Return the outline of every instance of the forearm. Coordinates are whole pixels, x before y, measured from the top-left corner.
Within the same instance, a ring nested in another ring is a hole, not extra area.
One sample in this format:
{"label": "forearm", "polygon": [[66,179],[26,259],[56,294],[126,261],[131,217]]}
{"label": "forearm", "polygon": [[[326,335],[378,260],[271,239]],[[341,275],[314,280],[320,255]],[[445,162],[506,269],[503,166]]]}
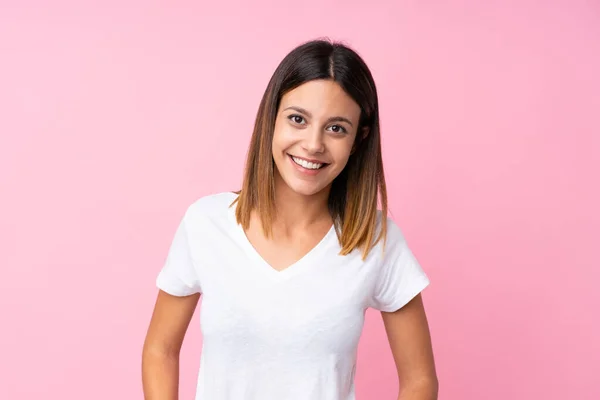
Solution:
{"label": "forearm", "polygon": [[402,386],[399,395],[398,400],[438,400],[438,385],[437,380],[430,380],[428,381],[424,381],[411,383],[409,382]]}
{"label": "forearm", "polygon": [[154,352],[146,350],[143,354],[142,361],[142,375],[144,398],[146,400],[178,400],[179,373],[179,356],[175,354],[171,355],[158,352]]}

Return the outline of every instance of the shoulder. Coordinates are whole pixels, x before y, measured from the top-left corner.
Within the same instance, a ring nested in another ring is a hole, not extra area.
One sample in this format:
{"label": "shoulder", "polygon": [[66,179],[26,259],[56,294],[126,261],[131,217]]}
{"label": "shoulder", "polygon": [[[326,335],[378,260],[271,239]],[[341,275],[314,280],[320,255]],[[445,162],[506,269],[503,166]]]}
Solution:
{"label": "shoulder", "polygon": [[218,219],[226,216],[238,195],[233,192],[221,192],[203,196],[195,200],[187,207],[184,219],[187,221],[194,221],[200,219]]}
{"label": "shoulder", "polygon": [[383,222],[385,222],[385,232],[386,242],[390,242],[395,243],[400,242],[404,242],[405,238],[404,234],[402,230],[396,221],[389,216],[384,215],[381,210],[377,210],[377,227],[376,231],[380,233],[383,227]]}
{"label": "shoulder", "polygon": [[378,210],[377,223],[377,232],[380,233],[383,227],[383,223],[385,220],[385,234],[378,244],[378,247],[382,247],[384,256],[386,258],[393,257],[404,251],[408,247],[404,233],[397,222],[389,216],[383,215],[382,210]]}

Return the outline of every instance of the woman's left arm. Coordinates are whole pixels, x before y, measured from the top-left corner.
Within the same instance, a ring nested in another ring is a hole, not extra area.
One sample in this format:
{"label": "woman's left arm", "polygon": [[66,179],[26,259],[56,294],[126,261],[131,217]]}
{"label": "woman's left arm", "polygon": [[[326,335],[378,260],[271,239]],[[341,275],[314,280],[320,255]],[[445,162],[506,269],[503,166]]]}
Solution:
{"label": "woman's left arm", "polygon": [[399,379],[400,389],[398,400],[438,400],[438,381],[434,361],[430,332],[421,294],[419,294],[403,307],[396,312],[382,312],[383,320],[397,370]]}

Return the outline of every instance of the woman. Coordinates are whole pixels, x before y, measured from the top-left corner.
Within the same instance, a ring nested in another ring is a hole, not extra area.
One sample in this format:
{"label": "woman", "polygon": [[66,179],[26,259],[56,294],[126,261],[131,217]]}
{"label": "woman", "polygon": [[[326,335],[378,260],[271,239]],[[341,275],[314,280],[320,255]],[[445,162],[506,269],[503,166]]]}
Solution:
{"label": "woman", "polygon": [[377,92],[369,69],[354,51],[341,44],[313,40],[294,49],[283,60],[271,78],[260,105],[249,150],[242,190],[236,193],[221,193],[200,198],[189,207],[175,234],[166,262],[157,279],[158,295],[143,350],[143,384],[146,399],[177,399],[179,352],[190,320],[202,293],[201,321],[203,344],[196,399],[317,400],[353,400],[357,345],[362,331],[365,310],[370,307],[381,311],[400,380],[400,400],[432,400],[437,398],[437,383],[428,326],[420,293],[430,282],[408,247],[399,228],[387,216],[387,204],[381,152]]}

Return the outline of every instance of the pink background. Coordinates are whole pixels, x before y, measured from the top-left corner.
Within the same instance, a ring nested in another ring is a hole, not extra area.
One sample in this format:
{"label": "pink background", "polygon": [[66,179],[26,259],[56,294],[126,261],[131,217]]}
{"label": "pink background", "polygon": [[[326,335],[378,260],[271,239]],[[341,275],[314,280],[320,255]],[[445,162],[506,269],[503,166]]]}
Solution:
{"label": "pink background", "polygon": [[[593,1],[307,1],[296,3],[277,1],[159,2],[113,1],[84,6],[80,1],[0,3],[0,308],[0,399],[141,399],[140,352],[156,291],[154,281],[184,207],[201,195],[239,188],[254,115],[268,79],[282,56],[302,41],[324,35],[354,45],[371,66],[380,90],[384,151],[392,213],[433,282],[424,294],[433,336],[443,400],[567,399],[600,400],[599,258],[600,198],[600,4]],[[359,399],[395,399],[397,387],[393,363],[378,314],[370,312],[361,345],[357,382]],[[196,314],[182,354],[182,399],[193,398],[201,341]]]}

